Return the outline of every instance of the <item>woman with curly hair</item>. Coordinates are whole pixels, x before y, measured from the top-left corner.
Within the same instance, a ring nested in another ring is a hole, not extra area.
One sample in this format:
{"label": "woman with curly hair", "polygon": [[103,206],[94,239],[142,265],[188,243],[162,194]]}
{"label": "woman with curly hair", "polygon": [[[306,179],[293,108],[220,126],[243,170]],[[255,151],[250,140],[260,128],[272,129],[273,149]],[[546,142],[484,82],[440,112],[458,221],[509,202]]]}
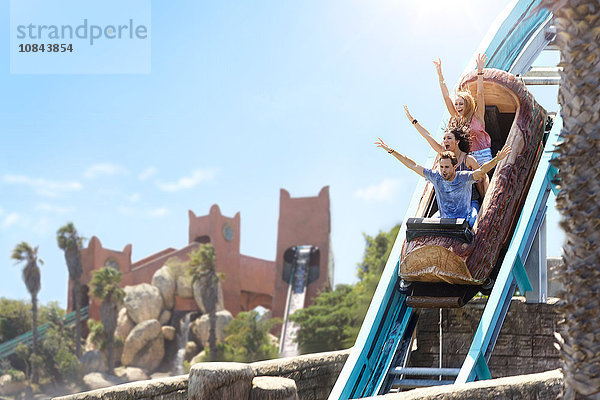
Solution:
{"label": "woman with curly hair", "polygon": [[[458,161],[456,171],[478,170],[481,166],[474,157],[469,154],[471,145],[468,129],[463,125],[458,125],[452,122],[445,132],[442,140],[442,144],[438,143],[433,137],[411,114],[406,104],[404,107],[406,115],[409,120],[417,130],[436,152],[440,154],[446,151],[451,151],[456,157]],[[472,190],[472,204],[478,212],[480,204],[489,184],[489,177],[486,175],[476,183],[477,190]]]}
{"label": "woman with curly hair", "polygon": [[485,103],[483,81],[483,70],[485,63],[487,57],[483,54],[479,54],[477,60],[477,102],[469,91],[463,90],[457,92],[454,102],[452,101],[441,70],[441,58],[434,62],[439,80],[440,87],[446,105],[451,117],[450,124],[467,126],[470,132],[471,146],[471,154],[480,165],[492,159],[491,146],[491,139],[489,135],[485,130]]}

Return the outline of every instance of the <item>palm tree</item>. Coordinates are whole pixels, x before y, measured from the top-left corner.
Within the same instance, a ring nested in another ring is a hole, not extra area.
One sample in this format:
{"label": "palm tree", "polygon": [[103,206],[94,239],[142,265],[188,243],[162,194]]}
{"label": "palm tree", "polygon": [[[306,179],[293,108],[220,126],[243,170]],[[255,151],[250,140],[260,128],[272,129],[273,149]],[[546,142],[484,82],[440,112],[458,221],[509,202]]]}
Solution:
{"label": "palm tree", "polygon": [[198,248],[189,254],[189,260],[187,263],[187,274],[192,277],[193,282],[199,281],[201,289],[201,297],[206,311],[209,315],[209,321],[210,325],[209,332],[209,359],[212,361],[217,359],[216,330],[216,311],[218,300],[218,288],[219,280],[223,277],[215,271],[215,254],[213,244],[199,244]]}
{"label": "palm tree", "polygon": [[559,279],[565,287],[561,309],[564,319],[561,328],[560,343],[564,377],[564,398],[598,398],[600,393],[600,380],[597,372],[600,361],[600,321],[595,314],[600,307],[598,288],[600,280],[600,253],[598,249],[598,217],[600,213],[600,205],[596,197],[600,191],[598,184],[599,163],[595,161],[600,148],[600,115],[597,108],[600,103],[600,78],[600,3],[596,0],[544,0],[541,5],[552,9],[557,32],[556,41],[561,53],[562,71],[558,99],[562,109],[563,129],[561,133],[562,142],[555,151],[559,154],[554,164],[560,169],[558,176],[561,191],[557,198],[557,208],[562,214],[561,226],[567,235],[563,250],[564,269],[560,273]]}
{"label": "palm tree", "polygon": [[[17,261],[17,263],[25,263],[22,272],[22,277],[27,289],[31,296],[32,306],[33,337],[32,352],[32,357],[37,359],[37,343],[38,339],[37,326],[37,295],[41,288],[41,279],[39,265],[43,265],[43,261],[37,257],[38,247],[32,248],[27,242],[23,241],[16,245],[12,253],[11,258]],[[38,383],[38,377],[37,362],[32,362],[31,371],[31,379],[33,383]]]}
{"label": "palm tree", "polygon": [[119,307],[124,297],[125,293],[119,286],[121,278],[121,272],[109,267],[103,267],[93,273],[91,282],[92,290],[92,295],[102,301],[99,311],[102,324],[103,324],[103,332],[107,347],[107,361],[108,373],[113,374],[114,364],[114,333],[116,329]]}
{"label": "palm tree", "polygon": [[81,300],[80,296],[81,286],[82,264],[81,261],[80,250],[83,246],[83,238],[80,237],[73,223],[69,222],[57,231],[57,239],[58,247],[64,251],[65,258],[70,278],[73,283],[73,297],[76,319],[75,332],[76,357],[81,358],[81,326],[80,318]]}

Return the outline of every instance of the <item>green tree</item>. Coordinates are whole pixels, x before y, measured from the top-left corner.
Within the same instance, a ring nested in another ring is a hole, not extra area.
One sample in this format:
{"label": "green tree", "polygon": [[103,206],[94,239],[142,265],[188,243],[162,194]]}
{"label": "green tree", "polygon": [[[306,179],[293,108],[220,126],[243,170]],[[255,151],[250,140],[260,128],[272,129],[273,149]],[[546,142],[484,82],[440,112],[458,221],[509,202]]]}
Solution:
{"label": "green tree", "polygon": [[199,282],[201,289],[201,296],[204,307],[209,316],[209,321],[210,325],[209,332],[209,348],[210,362],[219,358],[216,340],[216,310],[218,302],[218,290],[219,280],[223,277],[216,273],[215,266],[215,258],[214,247],[210,244],[199,244],[198,248],[193,251],[189,254],[189,260],[186,264],[187,268],[186,273],[191,277],[193,282]]}
{"label": "green tree", "polygon": [[31,357],[35,359],[31,366],[31,379],[33,383],[38,383],[37,358],[38,337],[37,328],[37,305],[37,296],[41,288],[41,279],[39,265],[43,265],[43,260],[39,259],[37,254],[38,247],[32,248],[28,243],[23,241],[16,245],[12,253],[11,258],[24,265],[22,272],[22,276],[27,289],[31,296],[32,308],[32,324],[33,334],[32,353]]}
{"label": "green tree", "polygon": [[337,285],[334,291],[324,291],[319,294],[311,306],[299,310],[289,318],[300,325],[297,340],[302,353],[309,353],[338,350],[353,346],[378,283],[401,225],[397,225],[388,232],[381,232],[374,237],[364,234],[366,245],[362,263],[358,263],[358,270],[357,275],[360,281],[353,285]]}
{"label": "green tree", "polygon": [[15,300],[3,298],[0,298],[0,343],[7,341],[15,337],[25,333],[31,330],[32,326],[31,305],[22,300]]}
{"label": "green tree", "polygon": [[269,331],[277,324],[281,323],[281,320],[277,318],[271,319],[261,319],[256,311],[240,312],[232,322],[227,327],[225,333],[227,335],[224,342],[218,344],[221,361],[251,362],[269,359],[277,358],[278,354],[278,349],[276,345],[272,343],[269,337]]}
{"label": "green tree", "polygon": [[83,246],[83,238],[78,233],[73,223],[70,222],[58,229],[56,238],[58,247],[64,251],[65,258],[70,278],[73,283],[73,290],[72,297],[74,302],[75,314],[77,323],[75,325],[75,353],[77,357],[81,357],[81,327],[80,323],[81,295],[81,284],[82,266],[80,250]]}
{"label": "green tree", "polygon": [[108,372],[112,374],[114,366],[114,334],[116,327],[119,307],[124,297],[124,292],[119,286],[121,278],[121,272],[109,267],[104,267],[94,272],[91,282],[93,296],[101,300],[100,315],[103,327],[103,331],[107,352],[107,362]]}
{"label": "green tree", "polygon": [[361,323],[356,319],[360,314],[357,299],[352,295],[355,291],[355,286],[339,284],[333,291],[325,291],[320,293],[312,305],[298,311],[289,317],[300,326],[297,336],[298,343],[302,353],[311,353],[344,349],[352,346],[355,338],[355,327]]}

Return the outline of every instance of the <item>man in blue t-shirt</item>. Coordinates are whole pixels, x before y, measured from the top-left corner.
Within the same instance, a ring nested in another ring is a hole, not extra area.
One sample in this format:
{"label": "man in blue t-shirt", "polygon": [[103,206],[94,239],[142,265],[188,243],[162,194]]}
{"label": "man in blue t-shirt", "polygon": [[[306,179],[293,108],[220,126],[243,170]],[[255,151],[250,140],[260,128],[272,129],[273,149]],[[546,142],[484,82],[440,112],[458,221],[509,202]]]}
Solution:
{"label": "man in blue t-shirt", "polygon": [[425,168],[419,165],[411,159],[396,151],[391,148],[379,138],[375,145],[384,149],[394,156],[406,166],[431,182],[435,189],[436,197],[441,218],[465,218],[473,227],[477,214],[471,206],[471,198],[472,184],[480,179],[498,164],[498,162],[507,157],[511,150],[511,146],[504,146],[493,159],[487,162],[474,171],[456,171],[457,159],[453,152],[447,151],[440,153],[439,171]]}

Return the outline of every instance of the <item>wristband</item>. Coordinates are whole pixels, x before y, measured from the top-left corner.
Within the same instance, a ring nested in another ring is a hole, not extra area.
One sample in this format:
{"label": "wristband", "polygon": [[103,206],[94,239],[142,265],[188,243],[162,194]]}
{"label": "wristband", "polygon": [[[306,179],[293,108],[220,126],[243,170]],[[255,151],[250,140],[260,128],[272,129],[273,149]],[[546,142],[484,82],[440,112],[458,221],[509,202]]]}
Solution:
{"label": "wristband", "polygon": [[417,119],[413,119],[412,122],[413,126],[414,125],[418,123],[418,120]]}
{"label": "wristband", "polygon": [[388,151],[389,155],[390,154],[394,153],[395,150],[390,148]]}
{"label": "wristband", "polygon": [[485,73],[481,72],[478,72],[477,75],[479,76],[481,76]]}

